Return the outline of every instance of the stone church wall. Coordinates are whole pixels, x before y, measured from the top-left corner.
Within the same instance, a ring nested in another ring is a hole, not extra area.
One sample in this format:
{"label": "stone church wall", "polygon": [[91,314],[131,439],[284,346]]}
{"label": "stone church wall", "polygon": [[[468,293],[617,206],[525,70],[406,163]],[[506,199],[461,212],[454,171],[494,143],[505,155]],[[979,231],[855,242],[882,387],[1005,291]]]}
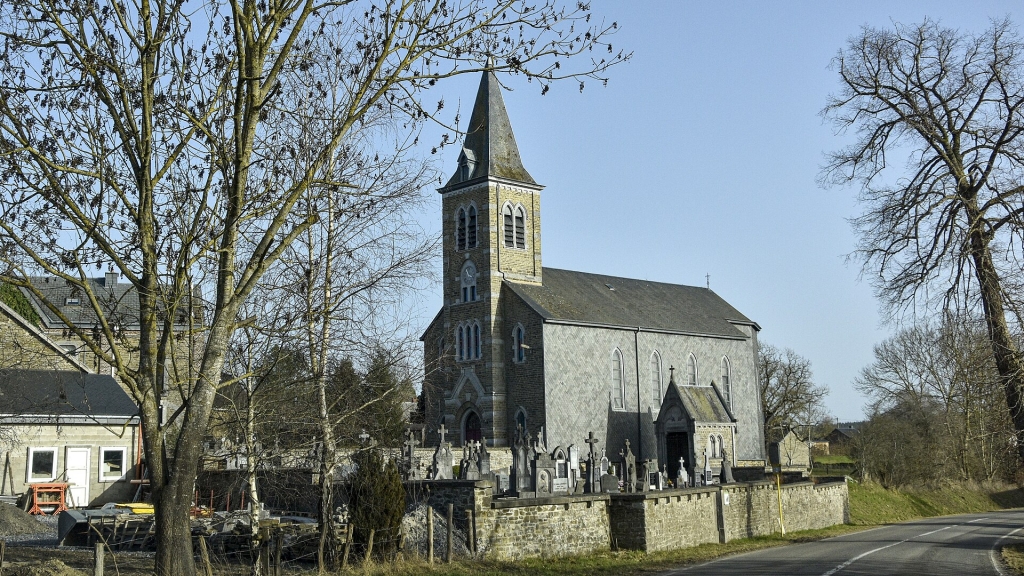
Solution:
{"label": "stone church wall", "polygon": [[[652,552],[765,535],[780,531],[778,520],[778,492],[771,482],[744,483],[634,494],[592,494],[535,499],[493,499],[490,481],[419,481],[406,485],[410,500],[429,503],[443,517],[449,503],[453,504],[455,525],[459,530],[473,531],[478,556],[489,559],[512,560],[529,557],[564,556],[613,549],[631,549]],[[848,490],[845,481],[816,485],[808,482],[782,486],[782,509],[787,531],[817,529],[849,522]]]}
{"label": "stone church wall", "polygon": [[[544,325],[544,350],[545,405],[548,413],[560,416],[547,427],[549,445],[580,443],[592,429],[608,448],[608,456],[614,460],[628,438],[638,458],[657,457],[654,422],[657,418],[661,399],[654,400],[650,362],[651,357],[656,349],[662,358],[662,396],[667,389],[671,367],[676,367],[676,384],[684,384],[689,354],[693,354],[698,362],[698,385],[720,384],[722,357],[728,355],[732,369],[732,411],[737,420],[735,459],[744,461],[765,459],[753,339],[730,339],[657,333],[550,323]],[[611,399],[611,356],[617,347],[623,357],[624,410],[613,410]],[[644,437],[643,446],[638,450],[638,424]],[[638,398],[637,371],[640,381]]]}

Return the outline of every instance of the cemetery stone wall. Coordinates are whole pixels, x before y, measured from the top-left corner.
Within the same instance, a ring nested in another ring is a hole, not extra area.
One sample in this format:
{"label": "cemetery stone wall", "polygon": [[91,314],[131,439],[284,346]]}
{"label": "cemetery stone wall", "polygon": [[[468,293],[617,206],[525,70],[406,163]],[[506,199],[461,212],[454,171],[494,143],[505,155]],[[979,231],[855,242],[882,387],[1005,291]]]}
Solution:
{"label": "cemetery stone wall", "polygon": [[718,487],[702,487],[633,494],[612,494],[609,507],[612,543],[616,548],[651,551],[675,549],[719,542],[717,502]]}

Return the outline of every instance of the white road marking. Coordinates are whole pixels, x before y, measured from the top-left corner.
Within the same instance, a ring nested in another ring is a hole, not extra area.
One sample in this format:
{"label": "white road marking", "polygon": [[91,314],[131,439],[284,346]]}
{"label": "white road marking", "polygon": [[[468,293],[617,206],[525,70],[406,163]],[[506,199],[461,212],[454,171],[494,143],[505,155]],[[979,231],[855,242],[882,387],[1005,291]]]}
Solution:
{"label": "white road marking", "polygon": [[1001,576],[1006,576],[1006,572],[1002,568],[1001,564],[998,560],[995,553],[996,549],[1001,541],[1024,529],[1023,527],[1014,530],[1002,536],[998,539],[996,541],[990,549],[989,554],[990,560],[997,573]]}
{"label": "white road marking", "polygon": [[918,535],[865,552],[843,563],[829,571],[821,575],[824,576],[832,576],[838,572],[846,568],[856,561],[875,553],[890,548],[917,538],[929,535],[951,528],[961,525],[957,524],[948,526]]}

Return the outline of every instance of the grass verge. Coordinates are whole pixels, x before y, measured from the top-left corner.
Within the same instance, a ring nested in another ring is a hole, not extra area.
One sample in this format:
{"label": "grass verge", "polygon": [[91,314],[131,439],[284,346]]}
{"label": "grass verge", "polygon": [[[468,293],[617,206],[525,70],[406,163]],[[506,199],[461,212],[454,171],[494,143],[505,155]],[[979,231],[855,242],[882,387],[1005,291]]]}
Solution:
{"label": "grass verge", "polygon": [[682,565],[699,563],[725,556],[795,543],[810,542],[863,530],[865,526],[841,525],[823,529],[790,533],[785,536],[775,534],[770,536],[732,541],[725,544],[706,544],[691,548],[648,554],[634,551],[604,552],[575,557],[526,559],[514,562],[487,561],[429,565],[421,561],[413,561],[391,566],[378,566],[361,573],[377,576],[409,576],[419,574],[430,574],[439,576],[578,575],[638,575],[658,572]]}
{"label": "grass verge", "polygon": [[1019,575],[1024,573],[1024,544],[1019,543],[1017,544],[1011,544],[1004,546],[1001,550],[1002,559],[1010,569]]}

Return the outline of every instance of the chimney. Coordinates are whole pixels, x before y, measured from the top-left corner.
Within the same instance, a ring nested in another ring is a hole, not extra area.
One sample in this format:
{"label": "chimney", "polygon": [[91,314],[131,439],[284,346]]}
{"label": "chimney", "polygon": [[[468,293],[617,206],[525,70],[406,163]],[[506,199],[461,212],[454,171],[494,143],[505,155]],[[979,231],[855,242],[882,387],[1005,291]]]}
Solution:
{"label": "chimney", "polygon": [[109,271],[105,273],[105,278],[104,287],[111,288],[117,285],[119,276],[117,272],[113,271]]}

